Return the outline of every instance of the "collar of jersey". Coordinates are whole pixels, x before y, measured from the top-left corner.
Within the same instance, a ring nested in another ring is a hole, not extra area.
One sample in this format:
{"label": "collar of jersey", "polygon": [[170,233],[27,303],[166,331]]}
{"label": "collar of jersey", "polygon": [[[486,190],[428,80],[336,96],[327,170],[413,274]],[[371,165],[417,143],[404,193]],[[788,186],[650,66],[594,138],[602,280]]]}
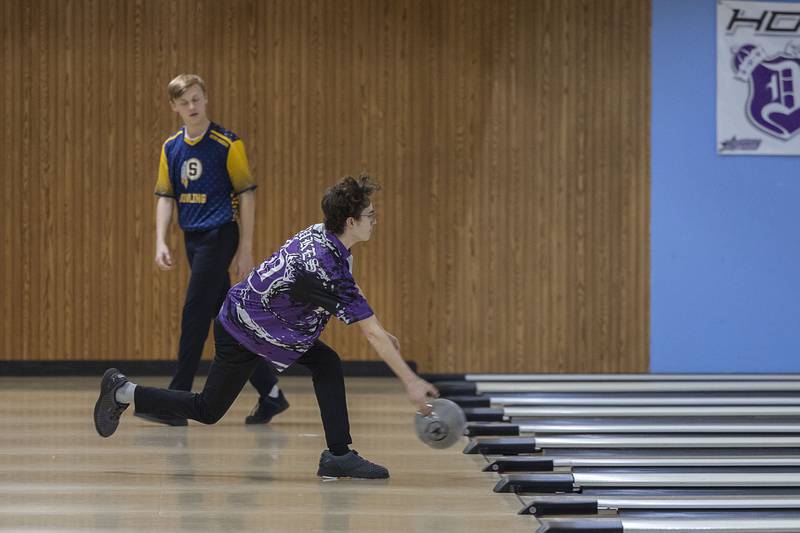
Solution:
{"label": "collar of jersey", "polygon": [[214,125],[214,123],[210,121],[209,125],[203,134],[197,138],[190,140],[188,140],[186,126],[182,127],[182,138],[185,143],[191,146],[195,145],[202,141],[209,133]]}
{"label": "collar of jersey", "polygon": [[326,229],[324,231],[328,238],[334,245],[339,251],[343,259],[345,260],[351,255],[351,251],[347,248],[345,246],[338,237],[338,236],[331,232]]}

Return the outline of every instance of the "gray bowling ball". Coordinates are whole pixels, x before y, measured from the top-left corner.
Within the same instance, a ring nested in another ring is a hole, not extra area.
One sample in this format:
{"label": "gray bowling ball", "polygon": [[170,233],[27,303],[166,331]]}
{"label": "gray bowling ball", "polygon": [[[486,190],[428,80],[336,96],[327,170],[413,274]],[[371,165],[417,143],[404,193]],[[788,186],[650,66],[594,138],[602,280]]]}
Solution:
{"label": "gray bowling ball", "polygon": [[461,408],[455,403],[446,399],[438,398],[431,401],[432,413],[426,416],[416,412],[415,419],[415,427],[417,435],[422,442],[433,448],[447,448],[459,441],[463,435],[466,425],[466,418]]}

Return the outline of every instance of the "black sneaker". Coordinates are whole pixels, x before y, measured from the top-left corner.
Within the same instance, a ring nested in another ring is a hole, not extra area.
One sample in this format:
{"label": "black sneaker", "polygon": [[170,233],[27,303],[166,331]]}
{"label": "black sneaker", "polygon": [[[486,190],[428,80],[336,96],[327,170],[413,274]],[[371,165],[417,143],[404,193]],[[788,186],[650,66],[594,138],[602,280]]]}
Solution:
{"label": "black sneaker", "polygon": [[326,478],[342,478],[371,479],[384,479],[389,478],[389,472],[385,467],[375,464],[363,458],[354,450],[352,450],[346,454],[341,456],[336,456],[328,450],[324,450],[321,455],[317,475]]}
{"label": "black sneaker", "polygon": [[277,398],[265,397],[267,398],[260,398],[250,414],[245,420],[245,424],[264,424],[270,422],[273,417],[289,408],[289,404],[281,390],[279,394]]}
{"label": "black sneaker", "polygon": [[187,419],[183,418],[166,415],[148,414],[134,411],[134,416],[152,422],[172,426],[187,426],[188,424]]}
{"label": "black sneaker", "polygon": [[129,382],[126,376],[118,371],[116,368],[110,368],[104,374],[101,380],[100,389],[100,394],[94,408],[94,422],[96,430],[103,437],[109,437],[115,432],[118,426],[120,417],[123,411],[128,408],[129,404],[116,402],[115,393],[120,387]]}

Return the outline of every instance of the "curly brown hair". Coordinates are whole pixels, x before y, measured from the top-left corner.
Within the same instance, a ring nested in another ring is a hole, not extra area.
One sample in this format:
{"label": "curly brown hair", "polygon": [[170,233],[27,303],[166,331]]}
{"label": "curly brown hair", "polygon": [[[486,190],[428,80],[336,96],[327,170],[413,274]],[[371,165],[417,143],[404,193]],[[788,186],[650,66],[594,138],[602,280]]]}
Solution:
{"label": "curly brown hair", "polygon": [[322,200],[321,205],[324,216],[324,223],[327,230],[338,235],[344,232],[346,220],[350,217],[359,218],[363,210],[369,206],[372,193],[380,190],[381,186],[366,174],[362,174],[357,179],[347,175],[326,191]]}

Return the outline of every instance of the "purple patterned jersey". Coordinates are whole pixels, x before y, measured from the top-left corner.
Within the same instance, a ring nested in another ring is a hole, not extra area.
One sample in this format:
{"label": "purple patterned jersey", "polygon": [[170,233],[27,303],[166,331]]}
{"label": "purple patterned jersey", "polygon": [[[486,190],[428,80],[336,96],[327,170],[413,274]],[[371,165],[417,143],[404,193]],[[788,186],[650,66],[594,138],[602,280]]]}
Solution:
{"label": "purple patterned jersey", "polygon": [[348,325],[372,316],[373,312],[356,285],[352,275],[352,255],[335,234],[326,231],[323,224],[316,224],[298,233],[287,241],[281,248],[229,291],[218,316],[225,329],[247,349],[270,360],[279,372],[284,370],[312,346],[321,334],[332,314]]}

